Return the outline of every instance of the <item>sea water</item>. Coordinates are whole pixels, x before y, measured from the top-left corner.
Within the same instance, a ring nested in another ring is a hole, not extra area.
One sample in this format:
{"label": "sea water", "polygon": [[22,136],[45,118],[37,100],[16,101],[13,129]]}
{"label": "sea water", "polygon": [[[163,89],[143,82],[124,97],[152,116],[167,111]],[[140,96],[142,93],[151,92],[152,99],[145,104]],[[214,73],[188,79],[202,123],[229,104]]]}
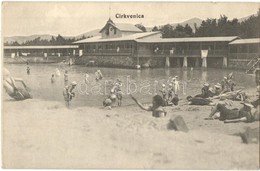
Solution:
{"label": "sea water", "polygon": [[[64,87],[64,73],[67,69],[69,77],[69,83],[75,80],[78,84],[74,91],[76,94],[71,103],[73,107],[88,106],[96,106],[94,107],[102,106],[103,101],[109,94],[114,82],[118,77],[121,81],[123,94],[124,93],[122,106],[135,104],[127,94],[131,93],[142,102],[147,103],[151,102],[152,96],[156,94],[161,94],[159,91],[163,83],[167,85],[166,81],[171,77],[178,76],[180,87],[179,97],[184,100],[188,94],[192,96],[201,93],[201,88],[206,81],[212,86],[219,82],[219,84],[225,75],[226,77],[229,73],[233,72],[235,82],[237,86],[236,89],[241,88],[251,88],[255,87],[254,76],[245,74],[244,71],[225,69],[207,68],[206,70],[201,68],[195,68],[192,70],[189,68],[185,69],[179,68],[163,68],[139,70],[131,69],[105,68],[91,67],[75,65],[71,66],[55,64],[30,64],[30,75],[27,74],[27,64],[3,64],[10,71],[12,76],[22,78],[31,89],[31,93],[35,99],[40,99],[50,101],[58,101],[64,104],[64,99],[62,94]],[[95,73],[99,69],[103,75],[103,79],[98,81],[96,79]],[[85,82],[84,74],[87,72],[89,76],[88,81],[90,82]],[[55,82],[51,84],[51,75],[55,74]],[[61,76],[56,75],[56,67],[60,70]]]}

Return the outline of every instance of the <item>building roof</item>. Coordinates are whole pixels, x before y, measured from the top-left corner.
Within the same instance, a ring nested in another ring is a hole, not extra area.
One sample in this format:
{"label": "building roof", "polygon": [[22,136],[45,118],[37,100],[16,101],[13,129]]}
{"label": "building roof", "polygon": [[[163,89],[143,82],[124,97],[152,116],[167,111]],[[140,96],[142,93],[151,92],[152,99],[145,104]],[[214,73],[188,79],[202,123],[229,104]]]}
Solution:
{"label": "building roof", "polygon": [[102,32],[108,24],[110,24],[114,26],[116,28],[121,31],[134,32],[144,32],[132,24],[128,23],[115,23],[110,20],[111,21],[108,21],[104,27],[99,31]]}
{"label": "building roof", "polygon": [[170,42],[174,43],[191,42],[229,42],[239,38],[240,37],[234,36],[228,37],[195,37],[179,38],[161,38],[146,40],[137,40],[137,42],[144,43],[170,43]]}
{"label": "building roof", "polygon": [[102,37],[101,36],[97,36],[90,38],[85,39],[78,41],[74,42],[74,44],[87,43],[102,42],[106,42],[121,41],[125,41],[141,39],[147,37],[151,36],[152,35],[158,34],[161,32],[144,32],[142,33],[137,33],[122,37],[116,38],[112,38],[102,39]]}
{"label": "building roof", "polygon": [[4,49],[67,49],[74,48],[78,48],[78,45],[54,45],[52,46],[4,46]]}
{"label": "building roof", "polygon": [[234,45],[235,44],[255,44],[260,43],[260,38],[254,38],[250,39],[239,39],[234,41],[228,44]]}

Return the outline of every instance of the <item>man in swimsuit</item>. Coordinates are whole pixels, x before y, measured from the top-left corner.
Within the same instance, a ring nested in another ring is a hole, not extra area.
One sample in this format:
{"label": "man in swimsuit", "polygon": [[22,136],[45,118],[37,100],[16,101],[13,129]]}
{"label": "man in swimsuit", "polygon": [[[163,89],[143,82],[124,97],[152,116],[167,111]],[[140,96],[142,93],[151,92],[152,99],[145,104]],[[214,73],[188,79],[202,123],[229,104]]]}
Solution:
{"label": "man in swimsuit", "polygon": [[73,92],[74,88],[76,87],[77,83],[78,82],[74,81],[69,85],[66,85],[63,91],[63,94],[66,106],[67,107],[69,108],[70,106],[70,101],[71,101],[74,96],[75,98],[75,92]]}
{"label": "man in swimsuit", "polygon": [[[4,67],[3,84],[4,88],[6,91],[8,95],[16,100],[20,100],[31,99],[32,97],[29,92],[29,88],[26,85],[22,79],[18,78],[14,78],[11,76],[9,71],[5,68]],[[18,82],[21,82],[24,87],[19,87],[15,84]]]}
{"label": "man in swimsuit", "polygon": [[141,109],[148,111],[152,111],[152,116],[155,117],[165,117],[166,115],[166,113],[162,107],[163,103],[163,99],[160,95],[156,95],[153,97],[152,106],[145,106],[141,103],[134,97],[130,94],[130,96],[136,103]]}

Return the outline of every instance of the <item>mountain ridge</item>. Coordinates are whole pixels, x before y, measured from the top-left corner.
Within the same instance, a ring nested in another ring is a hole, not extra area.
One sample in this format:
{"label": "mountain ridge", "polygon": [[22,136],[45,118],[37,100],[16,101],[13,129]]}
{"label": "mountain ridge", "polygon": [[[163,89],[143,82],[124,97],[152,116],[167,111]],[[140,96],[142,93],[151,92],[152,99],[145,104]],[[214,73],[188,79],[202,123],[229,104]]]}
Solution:
{"label": "mountain ridge", "polygon": [[[32,34],[34,35],[24,36],[14,36],[4,37],[4,42],[7,43],[7,42],[10,43],[17,41],[19,44],[23,43],[27,41],[33,40],[36,38],[40,37],[40,39],[45,40],[43,39],[49,40],[53,37],[52,36],[56,38],[57,36],[49,34]],[[168,23],[174,27],[176,27],[178,24],[184,26],[187,24],[191,27],[194,32],[195,30],[195,25],[198,26],[200,26],[203,20],[199,18],[195,17],[178,23]],[[94,29],[78,35],[74,36],[62,36],[67,39],[70,38],[81,39],[84,35],[86,38],[100,35],[99,31],[101,30],[99,29]],[[243,17],[237,20],[240,22],[241,22],[254,15],[248,15],[250,16]],[[147,31],[148,32],[152,31],[153,27],[145,27]],[[160,28],[165,25],[159,25],[158,28]]]}

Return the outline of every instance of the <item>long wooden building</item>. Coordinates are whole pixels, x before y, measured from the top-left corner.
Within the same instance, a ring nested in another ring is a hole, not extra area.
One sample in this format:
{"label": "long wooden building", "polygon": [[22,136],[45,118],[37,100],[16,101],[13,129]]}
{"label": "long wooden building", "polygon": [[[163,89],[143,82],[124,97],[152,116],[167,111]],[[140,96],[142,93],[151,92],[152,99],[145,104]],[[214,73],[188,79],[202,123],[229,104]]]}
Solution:
{"label": "long wooden building", "polygon": [[74,42],[74,45],[60,46],[55,47],[51,46],[37,47],[33,46],[21,47],[4,47],[4,56],[9,57],[15,54],[21,55],[22,54],[27,53],[34,57],[38,55],[50,58],[57,55],[70,56],[75,58],[75,63],[80,65],[93,64],[98,66],[115,67],[128,67],[132,68],[137,66],[146,67],[219,67],[242,68],[247,69],[252,67],[259,58],[260,54],[260,38],[250,39],[242,39],[236,36],[226,37],[199,37],[177,38],[162,38],[161,32],[144,32],[138,28],[131,24],[121,23],[114,23],[110,18],[100,31],[100,36],[97,36]]}
{"label": "long wooden building", "polygon": [[256,38],[252,39],[238,39],[229,43],[229,67],[232,68],[245,68],[249,70],[246,72],[249,72],[255,68],[259,68],[260,62],[260,38]]}
{"label": "long wooden building", "polygon": [[54,45],[52,46],[5,46],[4,49],[4,62],[13,63],[21,63],[25,62],[36,63],[51,63],[60,62],[67,59],[68,58],[78,56],[78,46],[76,45]]}

